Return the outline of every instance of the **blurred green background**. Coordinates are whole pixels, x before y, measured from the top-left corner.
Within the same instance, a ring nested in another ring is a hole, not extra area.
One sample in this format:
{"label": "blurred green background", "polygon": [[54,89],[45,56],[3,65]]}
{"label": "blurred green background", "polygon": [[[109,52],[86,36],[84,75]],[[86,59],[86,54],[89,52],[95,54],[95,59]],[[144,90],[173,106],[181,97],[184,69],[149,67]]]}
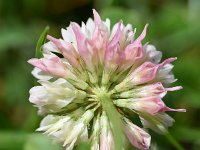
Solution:
{"label": "blurred green background", "polygon": [[[0,150],[42,150],[46,149],[51,150],[61,150],[60,146],[51,144],[50,140],[40,134],[36,134],[34,131],[38,126],[41,118],[37,114],[36,110],[28,100],[28,91],[34,84],[34,80],[31,74],[32,67],[25,62],[30,58],[34,56],[36,43],[39,36],[46,25],[51,26],[49,34],[60,38],[60,29],[68,26],[70,21],[74,21],[80,23],[87,20],[88,17],[92,17],[92,8],[96,8],[103,18],[109,17],[112,23],[116,23],[119,19],[123,19],[124,23],[131,23],[133,27],[137,27],[138,35],[146,23],[149,23],[148,33],[146,38],[146,42],[148,41],[156,45],[157,49],[163,51],[164,58],[177,56],[178,60],[175,62],[174,73],[179,80],[173,85],[179,85],[183,86],[183,90],[170,93],[163,100],[170,106],[174,108],[187,108],[187,113],[170,113],[176,120],[174,126],[169,129],[171,133],[181,144],[187,150],[200,150],[200,17],[200,0],[93,0],[0,0]],[[166,139],[163,135],[159,135],[152,133],[152,150],[171,150],[175,149]],[[83,145],[83,149],[88,149]]]}

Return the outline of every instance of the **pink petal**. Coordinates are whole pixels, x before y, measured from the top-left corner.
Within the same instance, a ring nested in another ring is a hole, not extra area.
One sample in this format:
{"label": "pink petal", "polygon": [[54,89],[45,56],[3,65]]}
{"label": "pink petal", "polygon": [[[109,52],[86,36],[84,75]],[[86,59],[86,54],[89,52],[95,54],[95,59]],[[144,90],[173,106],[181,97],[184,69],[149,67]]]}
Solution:
{"label": "pink petal", "polygon": [[148,26],[149,25],[145,25],[144,29],[140,36],[131,44],[130,44],[126,47],[124,51],[126,59],[127,60],[132,60],[131,64],[132,62],[132,64],[137,60],[143,57],[144,53],[143,52],[142,45],[141,41],[145,38],[146,34],[146,30]]}
{"label": "pink petal", "polygon": [[99,15],[95,9],[93,9],[94,21],[96,25],[100,27],[101,23],[101,19]]}
{"label": "pink petal", "polygon": [[76,38],[77,42],[78,50],[83,58],[87,58],[87,55],[89,55],[87,48],[87,43],[86,45],[87,41],[86,38],[83,34],[80,29],[80,27],[77,23],[71,22],[71,26]]}
{"label": "pink petal", "polygon": [[137,85],[145,83],[150,81],[154,79],[156,76],[159,66],[154,64],[150,62],[146,62],[144,63],[140,66],[130,75],[131,81],[130,81],[133,85]]}
{"label": "pink petal", "polygon": [[146,30],[148,26],[149,25],[145,25],[144,29],[140,36],[134,41],[132,41],[134,42],[130,44],[126,47],[125,51],[129,51],[126,53],[131,53],[129,52],[135,48],[142,47],[141,41],[145,38],[146,34]]}
{"label": "pink petal", "polygon": [[62,52],[64,54],[68,54],[69,53],[71,55],[75,53],[76,53],[76,51],[72,44],[68,42],[64,41],[60,39],[57,39],[49,35],[47,35],[47,39],[54,43],[59,49],[61,53]]}
{"label": "pink petal", "polygon": [[174,86],[176,87],[166,88],[164,88],[168,91],[175,91],[180,90],[184,87],[180,86]]}
{"label": "pink petal", "polygon": [[137,111],[142,112],[147,112],[151,114],[154,114],[160,112],[171,111],[182,112],[186,112],[186,110],[184,109],[173,109],[166,106],[160,97],[156,96],[152,96],[154,97],[149,97],[143,98],[133,99],[132,103],[130,103],[129,107]]}
{"label": "pink petal", "polygon": [[169,58],[165,60],[159,65],[160,67],[160,68],[166,65],[167,64],[168,64],[178,59],[175,57],[173,58]]}
{"label": "pink petal", "polygon": [[141,34],[133,43],[136,45],[140,44],[143,39],[144,39],[146,35],[146,31],[148,26],[148,24],[146,24]]}
{"label": "pink petal", "polygon": [[161,82],[159,82],[152,84],[143,86],[138,88],[135,88],[133,91],[134,96],[139,98],[142,97],[140,98],[145,97],[156,96],[160,96],[161,98],[164,97],[165,93],[166,95],[166,91]]}
{"label": "pink petal", "polygon": [[129,48],[125,49],[124,53],[125,55],[125,59],[127,60],[131,60],[131,65],[135,62],[137,62],[135,61],[143,57],[143,51],[142,47],[131,47],[133,48]]}
{"label": "pink petal", "polygon": [[173,109],[168,107],[164,107],[164,108],[159,111],[162,112],[171,111],[176,112],[186,112],[186,109]]}
{"label": "pink petal", "polygon": [[29,60],[28,63],[29,63],[45,72],[49,72],[48,73],[55,76],[66,77],[68,73],[67,74],[67,69],[60,59],[59,57],[53,57],[49,59],[38,59],[34,58]]}
{"label": "pink petal", "polygon": [[121,62],[121,66],[123,69],[127,69],[128,68],[134,64],[136,63],[134,62],[138,63],[136,62],[141,59],[142,57],[143,59],[144,53],[142,47],[142,46],[131,47],[127,46],[127,48],[123,51],[122,52],[120,55],[120,59],[119,61]]}
{"label": "pink petal", "polygon": [[[116,60],[118,53],[117,55],[118,51],[119,45],[118,43],[120,39],[121,31],[121,22],[119,22],[118,25],[118,27],[116,32],[114,36],[110,42],[108,43],[105,53],[105,60],[106,62],[114,60]],[[115,61],[114,63],[116,63]]]}
{"label": "pink petal", "polygon": [[117,30],[114,36],[110,42],[109,43],[107,47],[108,50],[112,50],[119,42],[121,35],[121,27],[122,23],[121,20],[118,24]]}
{"label": "pink petal", "polygon": [[36,58],[33,58],[29,60],[28,59],[28,63],[40,69],[41,69],[41,70],[46,72],[47,70],[46,71],[46,66],[43,64],[41,60]]}
{"label": "pink petal", "polygon": [[133,99],[132,103],[129,104],[132,106],[129,106],[133,108],[131,109],[133,109],[140,112],[147,112],[151,114],[154,114],[161,111],[162,109],[163,111],[166,107],[164,103],[161,99],[161,98],[157,96],[152,96],[154,97],[149,97],[143,98]]}
{"label": "pink petal", "polygon": [[92,34],[91,40],[89,41],[91,45],[95,48],[100,49],[102,47],[104,47],[102,46],[106,44],[105,40],[106,38],[102,36],[102,34],[100,30],[96,27],[93,33]]}
{"label": "pink petal", "polygon": [[125,133],[131,144],[141,150],[148,150],[150,146],[151,136],[146,132],[139,127],[135,125],[126,119],[127,124],[126,125],[125,129]]}
{"label": "pink petal", "polygon": [[71,43],[64,41],[60,39],[57,39],[49,35],[48,34],[47,39],[48,39],[54,43],[58,48],[59,50],[63,55],[69,62],[69,63],[75,67],[80,69],[81,66],[80,65],[78,61],[77,62],[78,57],[77,53],[75,49]]}

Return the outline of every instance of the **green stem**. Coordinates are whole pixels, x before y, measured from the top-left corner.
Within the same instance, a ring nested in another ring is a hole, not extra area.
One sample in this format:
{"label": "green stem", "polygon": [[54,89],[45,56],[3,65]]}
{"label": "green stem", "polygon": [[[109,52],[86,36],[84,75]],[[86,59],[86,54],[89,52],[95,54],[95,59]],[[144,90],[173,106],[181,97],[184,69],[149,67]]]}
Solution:
{"label": "green stem", "polygon": [[179,141],[175,141],[177,140],[168,132],[167,133],[166,131],[165,136],[172,145],[178,150],[184,150],[184,148],[177,142]]}
{"label": "green stem", "polygon": [[116,109],[109,94],[105,91],[106,92],[101,91],[98,95],[101,101],[103,109],[104,109],[107,115],[109,120],[111,123],[112,131],[115,145],[115,149],[118,150],[122,150],[123,148],[123,143],[122,136],[123,138],[122,125],[122,120],[120,116],[118,111]]}

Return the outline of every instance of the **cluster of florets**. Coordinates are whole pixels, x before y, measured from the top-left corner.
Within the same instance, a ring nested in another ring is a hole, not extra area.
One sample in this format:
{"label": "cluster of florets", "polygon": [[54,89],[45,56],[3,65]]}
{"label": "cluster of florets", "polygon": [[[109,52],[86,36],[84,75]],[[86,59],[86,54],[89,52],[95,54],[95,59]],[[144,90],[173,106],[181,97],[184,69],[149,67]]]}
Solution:
{"label": "cluster of florets", "polygon": [[[142,41],[146,34],[147,24],[139,37],[135,38],[135,31],[130,24],[124,25],[121,20],[110,30],[110,20],[102,21],[98,14],[94,9],[94,21],[90,18],[80,26],[72,21],[67,29],[62,29],[62,33],[63,39],[57,39],[51,36],[47,36],[48,42],[43,45],[43,58],[40,59],[34,58],[27,61],[35,67],[32,73],[38,80],[41,85],[33,87],[30,91],[30,102],[34,103],[39,110],[39,114],[45,115],[37,131],[43,131],[47,134],[53,137],[69,150],[71,149],[81,141],[89,141],[91,145],[91,150],[114,150],[112,124],[109,120],[107,113],[102,107],[103,103],[107,101],[112,102],[120,116],[123,124],[122,128],[125,136],[123,138],[129,140],[134,147],[144,150],[149,149],[151,137],[144,128],[150,128],[158,132],[164,132],[175,121],[164,112],[169,111],[186,111],[182,109],[172,109],[166,106],[162,100],[168,91],[181,90],[180,86],[168,88],[168,85],[176,80],[171,72],[173,66],[171,63],[177,58],[169,58],[160,63],[162,55],[153,45],[148,44],[142,45]],[[129,117],[134,114],[138,115],[144,127],[140,127],[134,124],[134,120]]]}

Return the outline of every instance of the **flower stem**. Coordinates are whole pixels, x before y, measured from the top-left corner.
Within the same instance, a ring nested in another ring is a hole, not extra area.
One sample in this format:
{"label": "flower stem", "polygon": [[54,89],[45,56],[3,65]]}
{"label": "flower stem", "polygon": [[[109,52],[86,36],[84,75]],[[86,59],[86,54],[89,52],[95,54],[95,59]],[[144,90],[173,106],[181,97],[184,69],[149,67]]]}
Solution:
{"label": "flower stem", "polygon": [[115,149],[118,150],[122,150],[123,148],[123,142],[122,137],[123,139],[122,124],[122,120],[120,116],[118,111],[116,109],[109,94],[103,92],[99,94],[99,97],[101,101],[103,109],[104,109],[106,113],[111,124],[110,124],[112,131],[113,136],[115,145]]}
{"label": "flower stem", "polygon": [[168,132],[167,132],[164,134],[165,136],[172,145],[178,150],[184,150],[184,149],[172,135]]}

